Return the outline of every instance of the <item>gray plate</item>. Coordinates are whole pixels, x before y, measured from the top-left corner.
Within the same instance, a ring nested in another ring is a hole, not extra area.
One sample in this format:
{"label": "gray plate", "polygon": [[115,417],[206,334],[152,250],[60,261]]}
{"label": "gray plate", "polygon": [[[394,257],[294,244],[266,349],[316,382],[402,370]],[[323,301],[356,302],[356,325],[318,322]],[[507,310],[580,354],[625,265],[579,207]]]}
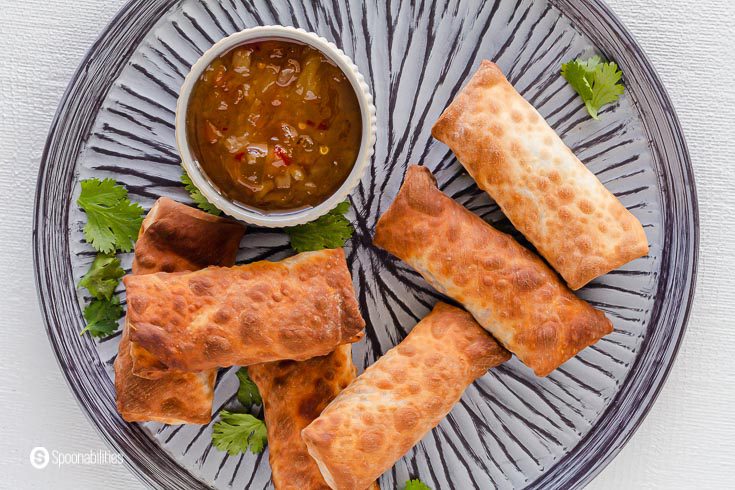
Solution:
{"label": "gray plate", "polygon": [[[115,18],[89,52],[67,90],[49,134],[38,181],[34,235],[37,283],[49,337],[70,385],[82,407],[108,443],[125,455],[128,466],[151,486],[175,488],[264,488],[270,486],[267,454],[230,457],[210,447],[211,427],[124,423],[115,411],[112,369],[118,337],[97,341],[77,334],[83,327],[81,308],[85,300],[74,287],[95,254],[82,240],[83,215],[74,204],[80,178],[112,177],[125,184],[133,197],[147,207],[160,195],[189,200],[179,183],[180,166],[174,143],[174,110],[178,89],[190,65],[216,40],[246,27],[263,24],[293,25],[314,31],[338,44],[355,60],[372,88],[378,113],[378,139],[371,169],[351,197],[357,234],[346,249],[367,327],[367,339],[355,346],[355,362],[362,369],[399,342],[439,297],[417,274],[370,245],[375,222],[395,196],[408,162],[421,162],[434,171],[444,191],[497,227],[515,234],[494,203],[478,190],[445,146],[430,137],[430,126],[484,57],[498,62],[519,91],[530,100],[577,154],[643,223],[651,246],[651,254],[603,277],[581,290],[580,295],[608,314],[616,330],[542,380],[514,359],[475,382],[446,419],[380,479],[382,488],[399,488],[408,477],[419,477],[433,488],[571,488],[585,484],[606,465],[629,438],[653,402],[667,374],[683,334],[693,292],[698,238],[696,200],[692,173],[684,139],[669,100],[652,67],[630,35],[601,1],[527,0],[404,2],[273,2],[137,0],[129,3]],[[594,122],[558,72],[562,61],[597,53],[619,62],[625,74],[626,94]],[[250,228],[242,243],[239,260],[278,259],[291,254],[285,235],[276,230]],[[231,404],[236,387],[234,368],[220,372],[214,406],[217,411]]]}

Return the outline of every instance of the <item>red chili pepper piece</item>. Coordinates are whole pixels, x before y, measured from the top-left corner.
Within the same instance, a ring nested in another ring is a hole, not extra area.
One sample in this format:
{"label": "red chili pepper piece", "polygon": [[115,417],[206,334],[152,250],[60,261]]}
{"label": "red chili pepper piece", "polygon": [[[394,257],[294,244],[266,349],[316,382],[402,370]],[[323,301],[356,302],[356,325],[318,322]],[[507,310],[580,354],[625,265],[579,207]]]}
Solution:
{"label": "red chili pepper piece", "polygon": [[293,162],[291,157],[286,150],[279,145],[275,145],[274,150],[274,154],[283,161],[285,165],[289,165]]}
{"label": "red chili pepper piece", "polygon": [[244,156],[245,156],[245,152],[243,151],[241,151],[234,155],[234,158],[239,161],[241,161]]}

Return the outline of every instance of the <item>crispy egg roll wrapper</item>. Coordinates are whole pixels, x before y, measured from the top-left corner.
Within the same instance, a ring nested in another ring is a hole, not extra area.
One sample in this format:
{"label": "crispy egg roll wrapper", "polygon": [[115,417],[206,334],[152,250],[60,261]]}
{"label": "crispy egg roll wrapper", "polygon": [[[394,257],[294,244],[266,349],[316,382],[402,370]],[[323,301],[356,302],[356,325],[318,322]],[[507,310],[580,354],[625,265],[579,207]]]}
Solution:
{"label": "crispy egg roll wrapper", "polygon": [[534,108],[512,87],[495,63],[485,60],[465,88],[461,90],[434,125],[432,135],[449,146],[480,187],[494,199],[511,222],[536,248],[565,280],[571,289],[576,290],[595,278],[648,253],[648,243],[642,225],[574,154]]}
{"label": "crispy egg roll wrapper", "polygon": [[228,268],[212,267],[189,273],[164,273],[125,277],[131,338],[171,369],[191,371],[236,365],[241,366],[284,359],[303,360],[329,353],[341,344],[354,342],[362,338],[365,322],[360,315],[343,249],[335,249],[302,253],[278,262],[263,261]]}
{"label": "crispy egg roll wrapper", "polygon": [[273,484],[277,490],[329,490],[315,462],[308,453],[306,446],[301,437],[301,430],[311,423],[340,392],[355,379],[356,369],[352,362],[351,344],[343,344],[330,354],[303,361],[279,361],[248,366],[248,373],[257,386],[263,399]]}
{"label": "crispy egg roll wrapper", "polygon": [[169,198],[163,197],[158,199],[143,221],[135,249],[132,273],[136,275],[164,272],[196,271],[212,265],[227,267],[234,265],[240,242],[245,232],[245,226],[239,222],[207,213],[175,201]]}
{"label": "crispy egg roll wrapper", "polygon": [[155,379],[147,379],[133,375],[132,358],[130,351],[129,329],[126,323],[121,337],[118,354],[114,364],[117,410],[127,422],[143,422],[152,421],[167,424],[207,424],[211,419],[212,406],[217,369],[194,372],[169,372]]}
{"label": "crispy egg roll wrapper", "polygon": [[447,415],[467,387],[489,369],[508,360],[511,356],[466,311],[440,302],[430,314],[420,321],[403,341],[379,359],[335,398],[324,410],[319,417],[302,431],[302,437],[330,487],[339,490],[363,490],[404,455]]}
{"label": "crispy egg roll wrapper", "polygon": [[[244,232],[244,226],[222,218],[217,218],[166,198],[160,198],[144,219],[136,246],[133,273],[138,274],[152,273],[162,270],[172,271],[197,269],[207,265],[205,257],[213,247],[220,247],[221,253],[211,256],[212,263],[234,264],[238,244]],[[129,422],[153,421],[169,424],[204,424],[210,421],[217,369],[194,372],[173,372],[165,373],[157,379],[144,379],[133,374],[133,358],[131,350],[134,344],[130,343],[127,317],[114,366],[117,409],[123,418]],[[160,221],[178,223],[187,228],[190,241],[184,244],[176,232],[163,234],[153,231],[165,229],[159,226]],[[141,255],[145,255],[146,265],[141,267]]]}
{"label": "crispy egg roll wrapper", "polygon": [[[158,199],[144,220],[135,247],[135,252],[132,270],[132,274],[142,274],[166,272],[195,271],[212,265],[225,266],[234,265],[240,241],[245,231],[245,226],[235,221],[210,214],[177,202],[169,198],[163,197]],[[131,342],[130,346],[134,373],[138,376],[154,379],[170,371],[167,366],[135,342]]]}
{"label": "crispy egg roll wrapper", "polygon": [[430,171],[424,167],[410,165],[402,186],[394,202],[377,223],[374,243],[406,262],[423,276],[436,289],[463,304],[479,323],[539,376],[545,376],[581,350],[612,331],[612,325],[603,313],[577,297],[540,258],[519,244],[511,237],[497,230],[440,191]]}

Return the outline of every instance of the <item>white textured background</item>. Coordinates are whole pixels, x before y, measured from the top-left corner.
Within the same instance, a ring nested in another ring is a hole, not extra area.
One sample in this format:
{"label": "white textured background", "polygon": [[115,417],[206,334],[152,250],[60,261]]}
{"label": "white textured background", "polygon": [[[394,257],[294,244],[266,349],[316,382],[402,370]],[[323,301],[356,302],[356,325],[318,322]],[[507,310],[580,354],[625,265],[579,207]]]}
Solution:
{"label": "white textured background", "polygon": [[[735,2],[728,0],[608,0],[615,12],[624,20],[655,64],[673,100],[687,137],[697,179],[701,220],[701,243],[697,295],[684,343],[668,381],[654,407],[634,437],[607,469],[589,487],[595,489],[661,488],[733,488],[735,472],[735,290],[735,227],[735,27]],[[79,410],[59,370],[48,343],[38,308],[32,270],[31,235],[35,180],[46,133],[59,100],[75,68],[101,29],[123,4],[124,0],[0,0],[0,381],[0,488],[140,488],[139,482],[122,466],[73,466],[35,470],[27,459],[32,446],[43,446],[68,453],[107,448]]]}

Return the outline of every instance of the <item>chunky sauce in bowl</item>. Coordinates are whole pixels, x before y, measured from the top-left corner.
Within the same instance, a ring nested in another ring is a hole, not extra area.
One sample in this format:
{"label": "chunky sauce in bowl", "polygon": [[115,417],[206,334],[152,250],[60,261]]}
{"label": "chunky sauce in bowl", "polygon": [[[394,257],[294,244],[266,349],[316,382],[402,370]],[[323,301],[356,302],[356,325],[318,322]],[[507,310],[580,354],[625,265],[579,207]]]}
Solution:
{"label": "chunky sauce in bowl", "polygon": [[362,126],[359,103],[351,83],[340,69],[319,51],[305,44],[280,39],[250,42],[236,47],[213,61],[196,82],[189,101],[186,118],[187,138],[193,153],[205,173],[221,192],[231,200],[262,211],[287,211],[317,205],[334,193],[348,177],[360,150]]}

